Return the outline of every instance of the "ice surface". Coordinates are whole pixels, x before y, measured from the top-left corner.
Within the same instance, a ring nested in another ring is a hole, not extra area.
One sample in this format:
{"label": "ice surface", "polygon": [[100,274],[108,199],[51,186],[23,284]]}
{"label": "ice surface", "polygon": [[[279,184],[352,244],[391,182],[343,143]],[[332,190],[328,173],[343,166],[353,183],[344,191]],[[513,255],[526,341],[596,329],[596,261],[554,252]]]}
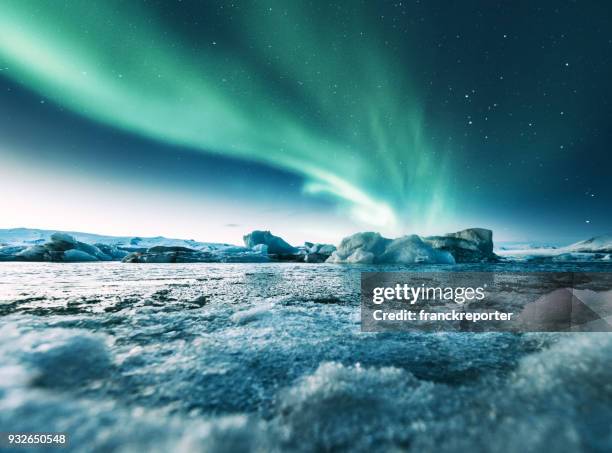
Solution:
{"label": "ice surface", "polygon": [[[610,451],[612,444],[609,421],[612,417],[612,368],[612,338],[605,334],[381,334],[359,332],[359,272],[370,270],[435,270],[549,271],[577,270],[575,263],[442,266],[315,266],[292,264],[192,264],[129,266],[111,262],[90,264],[4,263],[0,267],[0,425],[4,431],[69,431],[72,451],[331,451],[492,451]],[[579,268],[586,271],[611,270],[609,263],[586,263]]]}

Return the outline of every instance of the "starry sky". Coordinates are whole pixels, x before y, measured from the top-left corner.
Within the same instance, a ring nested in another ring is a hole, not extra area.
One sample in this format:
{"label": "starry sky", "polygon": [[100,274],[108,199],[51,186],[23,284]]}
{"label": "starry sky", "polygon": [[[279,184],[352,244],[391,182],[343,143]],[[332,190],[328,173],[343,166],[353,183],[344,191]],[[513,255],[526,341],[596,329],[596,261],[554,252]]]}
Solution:
{"label": "starry sky", "polygon": [[335,242],[354,231],[373,230],[392,236],[409,233],[437,234],[474,226],[493,228],[497,240],[567,242],[612,232],[612,84],[612,5],[606,1],[290,1],[73,1],[4,0],[0,10],[0,228],[20,226],[131,235],[160,235],[235,243],[252,228],[269,229],[297,244],[307,240]]}

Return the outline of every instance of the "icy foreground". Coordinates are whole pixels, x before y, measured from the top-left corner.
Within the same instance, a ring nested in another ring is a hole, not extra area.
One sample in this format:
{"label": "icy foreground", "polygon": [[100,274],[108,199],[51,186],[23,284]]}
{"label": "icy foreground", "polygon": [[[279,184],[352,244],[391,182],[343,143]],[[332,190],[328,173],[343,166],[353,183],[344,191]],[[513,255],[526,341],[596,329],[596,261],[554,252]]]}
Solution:
{"label": "icy foreground", "polygon": [[[612,387],[612,338],[606,334],[368,334],[359,332],[359,273],[381,267],[293,264],[191,264],[132,266],[109,262],[88,264],[4,263],[0,267],[0,425],[4,431],[64,431],[70,433],[70,451],[175,452],[349,451],[354,452],[414,451],[419,452],[509,451],[604,452],[611,451]],[[572,264],[539,265],[502,263],[443,266],[445,270],[538,271],[577,270]],[[581,264],[583,271],[611,270],[607,264]],[[407,270],[435,270],[441,267],[417,264]]]}

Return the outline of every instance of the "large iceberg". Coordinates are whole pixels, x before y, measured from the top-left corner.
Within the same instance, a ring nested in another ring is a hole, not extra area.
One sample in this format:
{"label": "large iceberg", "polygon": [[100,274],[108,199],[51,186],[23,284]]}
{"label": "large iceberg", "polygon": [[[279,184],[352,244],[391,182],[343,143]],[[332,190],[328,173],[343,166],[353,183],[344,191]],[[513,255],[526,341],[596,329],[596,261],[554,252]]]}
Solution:
{"label": "large iceberg", "polygon": [[500,258],[493,253],[493,231],[481,228],[471,228],[440,236],[423,237],[423,240],[436,249],[450,252],[457,263],[463,263],[489,261],[496,261]]}
{"label": "large iceberg", "polygon": [[289,244],[281,238],[270,233],[270,231],[264,231],[256,230],[243,237],[244,243],[247,248],[253,248],[259,245],[265,245],[269,254],[280,255],[289,255],[298,253],[298,249]]}
{"label": "large iceberg", "polygon": [[442,236],[422,237],[415,235],[409,235],[394,239],[385,238],[378,233],[372,232],[358,233],[343,239],[338,248],[326,262],[332,263],[389,264],[411,264],[415,263],[438,264],[448,264],[489,261],[496,261],[500,258],[493,253],[493,234],[491,230],[480,228],[472,228]]}
{"label": "large iceberg", "polygon": [[435,249],[416,235],[405,236],[393,240],[386,238],[375,232],[364,232],[352,235],[343,239],[338,247],[327,260],[328,263],[378,264],[409,264],[416,263],[439,264],[454,264],[455,260],[451,253],[447,251]]}
{"label": "large iceberg", "polygon": [[26,246],[11,246],[0,248],[1,261],[13,260],[18,261],[34,261],[67,262],[108,261],[115,259],[115,255],[122,255],[119,251],[115,250],[111,247],[107,248],[108,254],[103,251],[95,245],[85,243],[78,241],[73,237],[65,233],[56,232],[51,235],[48,242]]}
{"label": "large iceberg", "polygon": [[333,245],[329,244],[315,243],[306,242],[303,247],[304,253],[303,257],[305,262],[310,263],[321,263],[326,261],[337,248]]}

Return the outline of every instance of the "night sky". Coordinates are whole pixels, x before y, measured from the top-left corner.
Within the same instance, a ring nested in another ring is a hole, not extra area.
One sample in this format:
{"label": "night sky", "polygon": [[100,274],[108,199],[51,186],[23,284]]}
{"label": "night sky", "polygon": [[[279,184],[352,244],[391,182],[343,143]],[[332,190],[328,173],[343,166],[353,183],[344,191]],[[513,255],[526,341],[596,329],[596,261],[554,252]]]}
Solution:
{"label": "night sky", "polygon": [[224,2],[178,1],[55,1],[3,0],[0,5],[0,229],[20,226],[131,235],[162,235],[213,241],[239,242],[241,235],[255,228],[269,229],[295,243],[308,240],[337,242],[344,235],[365,229],[393,236],[407,233],[436,234],[474,226],[493,228],[497,240],[567,242],[612,232],[612,4],[608,1],[275,1]]}

